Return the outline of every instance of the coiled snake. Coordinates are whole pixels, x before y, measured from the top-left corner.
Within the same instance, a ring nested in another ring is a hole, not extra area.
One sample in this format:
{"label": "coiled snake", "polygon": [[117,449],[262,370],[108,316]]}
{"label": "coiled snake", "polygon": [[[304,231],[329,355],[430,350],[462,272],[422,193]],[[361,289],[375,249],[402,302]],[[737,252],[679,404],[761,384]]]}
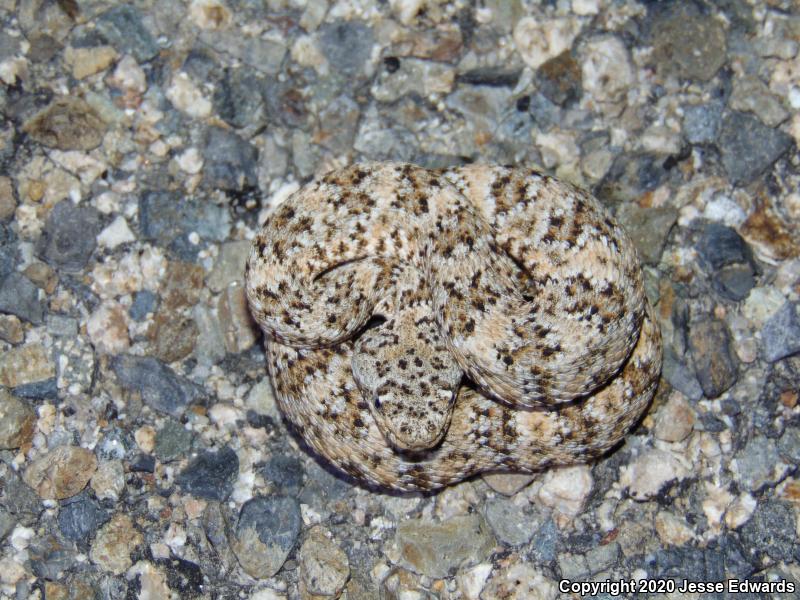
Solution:
{"label": "coiled snake", "polygon": [[631,241],[592,195],[533,170],[477,165],[435,171],[400,163],[366,163],[335,171],[303,187],[275,209],[256,237],[246,266],[246,290],[252,313],[265,333],[269,368],[281,411],[308,444],[340,469],[363,482],[403,491],[435,489],[483,471],[531,471],[593,459],[615,445],[639,418],[655,392],[661,365],[660,335],[643,289],[642,274]]}

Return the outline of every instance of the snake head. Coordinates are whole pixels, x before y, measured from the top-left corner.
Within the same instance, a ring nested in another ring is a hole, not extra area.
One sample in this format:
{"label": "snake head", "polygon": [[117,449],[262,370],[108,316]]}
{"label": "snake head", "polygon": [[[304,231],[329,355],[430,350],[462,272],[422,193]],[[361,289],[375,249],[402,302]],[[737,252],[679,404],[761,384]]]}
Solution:
{"label": "snake head", "polygon": [[462,377],[462,371],[444,344],[430,315],[419,315],[427,310],[423,307],[415,307],[366,331],[356,340],[352,362],[353,375],[379,429],[390,444],[400,451],[420,451],[433,448],[440,442],[448,428],[458,387]]}

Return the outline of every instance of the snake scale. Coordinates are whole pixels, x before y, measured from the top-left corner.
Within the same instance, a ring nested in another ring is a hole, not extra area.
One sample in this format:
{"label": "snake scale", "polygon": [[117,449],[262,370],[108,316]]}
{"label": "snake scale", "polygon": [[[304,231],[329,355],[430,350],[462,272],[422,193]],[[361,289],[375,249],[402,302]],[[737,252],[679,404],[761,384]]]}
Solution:
{"label": "snake scale", "polygon": [[263,331],[273,385],[283,414],[310,447],[341,470],[364,483],[400,491],[432,490],[484,471],[528,472],[594,459],[618,443],[644,412],[656,389],[661,366],[661,338],[644,290],[641,271],[632,242],[592,195],[535,170],[481,165],[432,170],[404,163],[364,163],[334,171],[302,187],[272,212],[255,239],[246,266],[246,290],[251,311]]}

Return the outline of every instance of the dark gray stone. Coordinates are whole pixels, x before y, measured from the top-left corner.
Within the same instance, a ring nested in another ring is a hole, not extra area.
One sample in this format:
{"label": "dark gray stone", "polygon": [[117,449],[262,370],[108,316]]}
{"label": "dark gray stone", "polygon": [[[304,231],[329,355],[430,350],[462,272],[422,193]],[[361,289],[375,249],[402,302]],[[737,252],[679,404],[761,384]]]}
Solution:
{"label": "dark gray stone", "polygon": [[77,565],[79,558],[79,552],[75,550],[73,544],[66,545],[61,543],[53,534],[39,537],[34,537],[29,549],[31,568],[35,576],[48,580],[57,580]]}
{"label": "dark gray stone", "polygon": [[726,266],[715,274],[713,278],[715,285],[715,289],[723,296],[728,299],[738,302],[744,299],[748,296],[750,291],[755,285],[755,277],[753,269],[750,265],[745,264],[743,265],[734,265]]}
{"label": "dark gray stone", "polygon": [[144,25],[139,10],[130,4],[124,4],[110,9],[102,14],[97,18],[96,25],[98,31],[105,40],[123,54],[132,54],[138,62],[145,62],[155,57],[159,50],[156,41]]}
{"label": "dark gray stone", "polygon": [[722,163],[729,177],[734,184],[746,184],[753,180],[772,165],[776,160],[790,148],[792,140],[788,134],[765,125],[753,115],[739,112],[731,112],[724,118],[718,143],[722,156]]}
{"label": "dark gray stone", "polygon": [[264,479],[273,483],[273,484],[279,492],[289,495],[296,495],[302,487],[304,476],[304,471],[302,462],[297,457],[281,454],[274,454],[270,458],[262,470]]}
{"label": "dark gray stone", "polygon": [[795,531],[796,527],[794,512],[790,504],[774,500],[760,500],[759,504],[752,517],[741,529],[742,538],[746,546],[760,554],[765,554],[775,560],[782,561],[790,561],[793,554],[793,546],[796,541]]}
{"label": "dark gray stone", "polygon": [[735,383],[738,377],[738,361],[730,346],[730,335],[724,322],[714,319],[710,319],[697,322],[692,325],[689,336],[689,343],[694,363],[696,375],[705,396],[712,399],[718,397]]}
{"label": "dark gray stone", "polygon": [[84,492],[61,503],[58,516],[59,529],[66,538],[73,541],[86,543],[92,538],[99,527],[110,519],[109,513],[94,499]]}
{"label": "dark gray stone", "polygon": [[256,169],[258,156],[258,150],[248,142],[234,132],[217,127],[210,127],[206,134],[204,145],[202,150],[205,161],[203,172],[204,181],[207,186],[226,190],[241,190],[255,187],[257,183]]}
{"label": "dark gray stone", "polygon": [[7,313],[12,314],[35,325],[41,325],[44,319],[45,303],[39,294],[39,289],[26,277],[18,272],[13,272],[0,282],[0,313]]}
{"label": "dark gray stone", "polygon": [[374,41],[373,30],[363,22],[355,21],[336,21],[324,24],[319,31],[319,40],[321,52],[327,59],[333,69],[348,77],[357,76],[363,74],[363,67],[371,54]]}
{"label": "dark gray stone", "polygon": [[775,477],[775,465],[781,461],[775,441],[760,435],[756,435],[735,455],[740,484],[746,489],[755,493],[767,486],[772,486],[779,482]]}
{"label": "dark gray stone", "polygon": [[163,462],[169,462],[178,458],[188,452],[191,447],[192,439],[192,433],[176,421],[169,419],[157,433],[154,451],[159,460]]}
{"label": "dark gray stone", "polygon": [[136,453],[131,460],[129,464],[129,470],[132,472],[140,472],[153,473],[155,469],[155,465],[156,463],[154,456],[143,453]]}
{"label": "dark gray stone", "polygon": [[800,302],[787,302],[763,325],[761,332],[762,339],[764,346],[764,357],[769,362],[774,362],[800,352]]}
{"label": "dark gray stone", "polygon": [[252,73],[250,69],[242,68],[227,71],[225,76],[215,89],[214,100],[214,106],[220,117],[234,127],[240,128],[262,124],[266,122],[266,112],[264,100],[262,94],[263,80]]}
{"label": "dark gray stone", "polygon": [[45,380],[24,384],[14,388],[14,394],[20,397],[33,400],[54,399],[58,397],[58,390],[56,377]]}
{"label": "dark gray stone", "polygon": [[308,468],[305,485],[298,498],[303,503],[307,504],[323,515],[328,515],[331,510],[331,504],[344,496],[352,487],[344,480],[321,467],[316,463],[312,463]]}
{"label": "dark gray stone", "polygon": [[131,318],[138,322],[143,321],[146,317],[148,313],[154,313],[158,302],[158,296],[149,290],[142,290],[134,294],[133,300],[129,309],[129,314]]}
{"label": "dark gray stone", "polygon": [[212,500],[225,501],[233,490],[234,483],[238,475],[239,461],[235,451],[227,445],[217,451],[201,451],[196,458],[191,461],[176,479],[176,484],[186,492],[198,497]]}
{"label": "dark gray stone", "polygon": [[[200,250],[206,245],[205,241],[224,241],[230,232],[231,222],[230,215],[226,207],[218,206],[210,202],[203,202],[193,199],[183,199],[177,192],[159,191],[146,191],[139,198],[139,222],[142,237],[170,250],[183,260],[193,261]],[[188,240],[188,236],[194,231],[201,237],[201,244],[193,245]]]}
{"label": "dark gray stone", "polygon": [[696,246],[699,255],[705,264],[712,270],[718,270],[731,264],[752,262],[752,253],[749,247],[742,237],[732,228],[716,223],[707,223]]}
{"label": "dark gray stone", "polygon": [[663,157],[647,154],[639,154],[627,153],[618,155],[605,177],[595,189],[595,195],[600,199],[609,204],[634,201],[644,193],[656,189],[668,178],[669,172],[664,166],[665,161]]}
{"label": "dark gray stone", "polygon": [[38,254],[46,262],[55,268],[70,272],[79,272],[86,266],[96,246],[96,236],[101,230],[100,214],[94,209],[87,206],[75,206],[70,200],[63,200],[52,209],[37,247]]}
{"label": "dark gray stone", "polygon": [[[301,514],[297,500],[284,496],[255,497],[243,505],[236,528],[236,537],[239,543],[236,552],[244,566],[248,561],[242,559],[245,552],[254,557],[258,557],[260,564],[244,568],[250,572],[257,569],[259,575],[269,577],[278,571],[295,545],[301,528]],[[253,531],[262,545],[254,547],[252,537]]]}
{"label": "dark gray stone", "polygon": [[722,115],[724,106],[722,102],[717,101],[704,104],[684,106],[684,112],[683,131],[687,141],[693,144],[707,144],[716,142],[719,131],[722,121]]}
{"label": "dark gray stone", "polygon": [[652,56],[659,72],[665,75],[673,75],[680,78],[697,79],[703,81],[711,79],[725,62],[726,54],[726,33],[721,23],[710,15],[702,14],[693,4],[694,3],[670,3],[667,10],[661,12],[651,25],[653,51]]}
{"label": "dark gray stone", "polygon": [[35,521],[39,514],[43,509],[41,502],[36,492],[23,482],[19,475],[6,466],[0,465],[0,503],[13,515],[25,524]]}
{"label": "dark gray stone", "polygon": [[18,254],[17,238],[12,228],[8,225],[0,223],[0,281],[15,270],[15,266]]}
{"label": "dark gray stone", "polygon": [[552,518],[548,518],[534,534],[531,540],[531,548],[533,555],[537,562],[542,563],[548,563],[556,559],[557,551],[557,545],[559,537],[559,529],[555,522]]}
{"label": "dark gray stone", "polygon": [[544,96],[557,105],[565,106],[573,103],[579,99],[582,93],[582,77],[581,68],[569,49],[542,64],[537,71],[536,78],[538,88]]}
{"label": "dark gray stone", "polygon": [[2,506],[0,506],[0,543],[2,543],[17,524],[16,520],[10,512]]}
{"label": "dark gray stone", "polygon": [[554,103],[541,93],[535,93],[530,96],[528,111],[531,116],[540,129],[544,130],[548,130],[555,124],[561,121],[561,111],[558,105]]}
{"label": "dark gray stone", "polygon": [[158,411],[178,418],[189,405],[206,399],[207,395],[202,387],[178,375],[165,364],[152,357],[140,357],[128,355],[114,356],[111,362],[111,366],[122,386],[126,389],[139,392],[145,404]]}

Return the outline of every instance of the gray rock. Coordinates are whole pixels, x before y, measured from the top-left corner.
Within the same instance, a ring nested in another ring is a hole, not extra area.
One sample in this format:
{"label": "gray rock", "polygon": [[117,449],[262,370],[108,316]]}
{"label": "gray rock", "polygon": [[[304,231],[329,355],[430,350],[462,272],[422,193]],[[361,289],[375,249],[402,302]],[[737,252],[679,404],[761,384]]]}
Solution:
{"label": "gray rock", "polygon": [[233,490],[233,485],[238,475],[239,461],[235,451],[227,445],[215,452],[209,451],[201,451],[196,458],[192,460],[176,478],[176,484],[186,492],[198,497],[212,500],[225,501]]}
{"label": "gray rock", "polygon": [[786,471],[785,467],[780,469],[780,455],[775,441],[760,435],[756,435],[735,455],[741,486],[750,491],[757,492],[766,486],[774,485],[782,479]]}
{"label": "gray rock", "polygon": [[0,504],[19,521],[26,525],[35,522],[43,507],[40,499],[34,490],[25,483],[19,475],[8,467],[0,464]]}
{"label": "gray rock", "polygon": [[750,265],[731,265],[725,267],[716,273],[713,278],[717,290],[723,296],[728,299],[738,302],[746,298],[751,290],[755,285],[755,277],[753,269]]}
{"label": "gray rock", "polygon": [[76,318],[65,315],[57,314],[48,314],[46,318],[47,330],[53,335],[59,337],[76,337],[78,334],[78,321]]}
{"label": "gray rock", "polygon": [[9,533],[13,530],[17,523],[12,514],[2,506],[0,506],[0,542],[4,541]]}
{"label": "gray rock", "polygon": [[360,115],[360,110],[357,104],[349,97],[345,95],[340,95],[332,101],[321,111],[319,116],[322,135],[322,144],[333,152],[341,154],[346,152],[351,148],[356,132]]}
{"label": "gray rock", "polygon": [[697,14],[688,3],[676,3],[672,9],[659,16],[652,25],[653,37],[653,57],[660,72],[666,75],[672,75],[682,78],[696,79],[706,81],[712,78],[723,64],[726,58],[726,35],[721,23],[709,15]]}
{"label": "gray rock", "polygon": [[362,75],[364,65],[371,55],[374,39],[372,28],[362,22],[356,21],[337,21],[324,24],[319,31],[319,38],[320,50],[327,59],[332,69],[347,77]]}
{"label": "gray rock", "polygon": [[12,272],[0,282],[0,312],[14,315],[35,325],[39,325],[44,321],[45,301],[40,297],[39,290],[27,277],[18,272]]}
{"label": "gray rock", "polygon": [[547,518],[539,528],[535,532],[531,540],[531,547],[533,555],[540,563],[547,563],[553,561],[556,557],[556,553],[559,536],[559,529],[555,522],[552,518]]}
{"label": "gray rock", "polygon": [[662,371],[662,375],[671,386],[682,393],[690,399],[696,401],[702,398],[703,394],[703,390],[691,368],[685,364],[685,362],[678,357],[670,346],[666,346],[664,351]]}
{"label": "gray rock", "polygon": [[718,143],[722,156],[722,163],[729,177],[734,184],[747,184],[767,169],[784,153],[791,147],[792,139],[789,135],[777,129],[768,127],[755,117],[749,114],[738,112],[731,112],[724,118]]}
{"label": "gray rock", "polygon": [[457,516],[440,523],[436,523],[426,519],[415,519],[398,522],[394,543],[400,553],[400,563],[415,572],[437,579],[450,576],[457,568],[482,561],[488,556],[496,542],[481,515],[473,514],[466,516]]}
{"label": "gray rock", "polygon": [[732,386],[738,378],[738,360],[730,346],[730,335],[724,322],[714,319],[710,319],[697,322],[691,326],[689,337],[689,344],[694,362],[696,375],[705,396],[712,399],[718,397]]}
{"label": "gray rock", "polygon": [[708,223],[704,227],[700,238],[696,246],[699,255],[706,265],[713,270],[717,270],[725,266],[737,263],[748,263],[752,261],[752,252],[743,238],[732,228],[716,223]]}
{"label": "gray rock", "polygon": [[677,210],[669,206],[654,208],[643,208],[633,203],[626,203],[621,206],[617,212],[617,216],[634,243],[641,259],[645,263],[654,265],[659,262],[668,235],[678,216]]}
{"label": "gray rock", "polygon": [[251,242],[244,240],[239,241],[232,241],[225,243],[221,246],[212,271],[208,276],[206,280],[208,287],[213,291],[218,293],[224,290],[231,284],[235,282],[239,282],[243,281],[245,264],[251,248]]}
{"label": "gray rock", "polygon": [[528,107],[528,112],[541,130],[547,130],[557,123],[561,121],[561,111],[558,105],[554,103],[541,93],[535,93],[530,95],[530,101]]}
{"label": "gray rock", "polygon": [[227,71],[225,76],[215,89],[214,98],[214,107],[221,118],[234,127],[239,128],[259,125],[266,122],[266,109],[262,92],[264,85],[262,79],[252,73],[250,69],[242,68]]}
{"label": "gray rock", "polygon": [[100,231],[101,227],[100,214],[94,209],[87,206],[75,206],[69,199],[60,202],[52,209],[48,218],[42,235],[37,246],[38,255],[46,262],[55,268],[70,272],[79,272],[86,266],[96,246],[96,236]]}
{"label": "gray rock", "polygon": [[653,190],[661,185],[668,178],[668,173],[664,166],[665,161],[663,157],[650,154],[637,154],[628,153],[618,155],[603,179],[594,191],[597,197],[609,204],[615,204],[633,201],[638,198],[645,192]]}
{"label": "gray rock", "polygon": [[245,503],[241,510],[236,528],[233,549],[241,565],[248,574],[258,578],[267,578],[276,574],[295,545],[301,528],[300,508],[296,500],[283,496],[255,497]]}
{"label": "gray rock", "polygon": [[302,487],[304,476],[304,471],[302,462],[295,457],[283,454],[273,454],[261,471],[265,481],[271,482],[280,493],[291,495],[296,495]]}
{"label": "gray rock", "polygon": [[710,102],[706,104],[692,105],[684,107],[684,112],[683,131],[687,141],[693,144],[706,144],[716,142],[718,134],[722,121],[722,115],[724,106],[722,102]]}
{"label": "gray rock", "polygon": [[110,515],[98,502],[84,492],[61,503],[58,515],[58,522],[61,533],[68,539],[78,542],[87,543],[101,525],[109,520]]}
{"label": "gray rock", "polygon": [[166,365],[152,357],[139,357],[128,355],[114,356],[111,362],[111,366],[123,388],[140,393],[143,401],[154,410],[176,417],[180,416],[190,404],[206,399],[207,395],[202,387],[184,378],[180,377]]}
{"label": "gray rock", "polygon": [[174,460],[180,457],[190,450],[193,437],[192,433],[179,423],[169,418],[163,426],[156,434],[156,438],[154,451],[156,456],[162,462],[166,463]]}
{"label": "gray rock", "polygon": [[206,162],[203,171],[204,182],[208,187],[229,190],[240,190],[255,187],[257,183],[256,168],[258,156],[258,150],[248,142],[235,133],[218,127],[211,127],[207,132],[202,150],[203,156]]}
{"label": "gray rock", "polygon": [[14,271],[18,253],[17,237],[13,229],[8,225],[0,223],[0,281]]}
{"label": "gray rock", "polygon": [[157,295],[148,290],[142,290],[135,293],[129,311],[131,318],[138,322],[144,321],[148,313],[156,312],[155,311],[158,299]]}
{"label": "gray rock", "polygon": [[793,426],[795,427],[788,427],[778,441],[778,449],[783,457],[795,464],[800,464],[800,427]]}
{"label": "gray rock", "polygon": [[589,565],[587,563],[585,556],[567,553],[558,554],[558,565],[562,578],[577,581],[587,579],[590,573]]}
{"label": "gray rock", "polygon": [[44,579],[53,581],[58,579],[78,564],[79,554],[71,543],[69,545],[63,544],[53,535],[46,535],[33,538],[29,549],[31,569],[36,576]]}
{"label": "gray rock", "polygon": [[[142,237],[170,250],[182,260],[193,261],[200,250],[206,245],[204,241],[224,241],[230,232],[231,220],[227,208],[208,202],[181,198],[178,193],[165,191],[146,191],[139,198],[139,223]],[[187,238],[194,231],[201,237],[201,244],[192,245]]]}
{"label": "gray rock", "polygon": [[320,514],[327,518],[331,511],[331,506],[335,501],[344,497],[351,488],[349,483],[319,466],[315,461],[309,465],[306,475],[306,482],[298,498],[300,502],[307,504]]}
{"label": "gray rock", "polygon": [[137,8],[129,4],[124,4],[110,9],[102,14],[97,18],[96,25],[98,32],[109,44],[113,46],[122,54],[132,54],[138,62],[145,62],[155,57],[159,50],[157,43],[143,23],[141,14]]}
{"label": "gray rock", "polygon": [[800,302],[786,302],[762,327],[761,334],[764,347],[764,357],[769,362],[774,362],[800,352]]}
{"label": "gray rock", "polygon": [[752,518],[742,527],[741,534],[744,542],[750,551],[754,551],[760,554],[765,554],[777,561],[788,561],[792,559],[794,545],[796,541],[796,526],[794,512],[790,504],[771,499],[759,503],[758,509],[754,513]]}
{"label": "gray rock", "polygon": [[521,508],[515,505],[509,498],[499,497],[488,501],[485,512],[485,518],[498,540],[510,546],[519,546],[527,543],[531,538],[534,532],[531,521]]}

